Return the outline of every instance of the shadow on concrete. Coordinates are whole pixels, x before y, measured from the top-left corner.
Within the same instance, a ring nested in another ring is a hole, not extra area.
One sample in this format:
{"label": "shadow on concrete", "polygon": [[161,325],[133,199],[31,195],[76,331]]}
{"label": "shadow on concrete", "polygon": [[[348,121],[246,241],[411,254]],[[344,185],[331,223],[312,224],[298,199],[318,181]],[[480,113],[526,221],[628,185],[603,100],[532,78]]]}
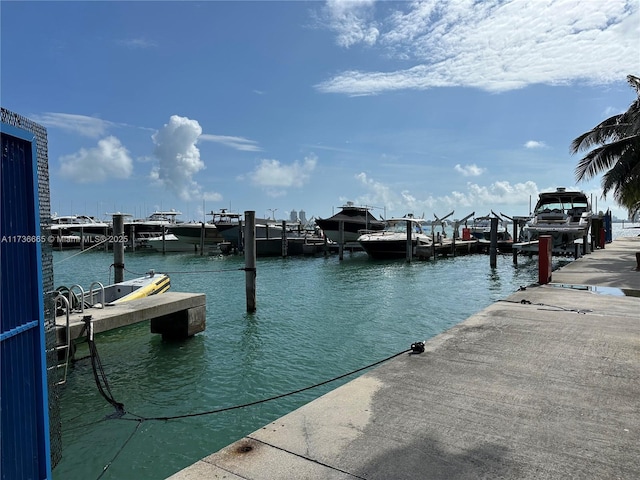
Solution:
{"label": "shadow on concrete", "polygon": [[369,480],[438,479],[483,479],[517,478],[521,476],[520,467],[510,458],[510,454],[505,446],[488,443],[481,446],[462,453],[453,453],[444,448],[435,439],[428,437],[421,437],[408,442],[401,449],[392,449],[370,462],[359,472],[350,472],[356,475]]}

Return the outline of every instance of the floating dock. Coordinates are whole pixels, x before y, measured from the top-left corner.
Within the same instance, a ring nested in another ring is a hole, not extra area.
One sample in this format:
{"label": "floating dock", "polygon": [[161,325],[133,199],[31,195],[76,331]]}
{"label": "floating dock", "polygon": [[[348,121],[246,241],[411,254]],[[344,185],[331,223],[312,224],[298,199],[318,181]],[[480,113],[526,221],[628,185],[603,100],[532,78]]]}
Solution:
{"label": "floating dock", "polygon": [[489,306],[458,325],[426,342],[424,354],[407,352],[252,433],[169,478],[176,480],[208,478],[247,479],[364,479],[589,478],[623,479],[640,478],[640,319],[640,273],[637,269],[636,252],[640,252],[640,237],[620,239],[552,273],[551,285],[531,286]]}

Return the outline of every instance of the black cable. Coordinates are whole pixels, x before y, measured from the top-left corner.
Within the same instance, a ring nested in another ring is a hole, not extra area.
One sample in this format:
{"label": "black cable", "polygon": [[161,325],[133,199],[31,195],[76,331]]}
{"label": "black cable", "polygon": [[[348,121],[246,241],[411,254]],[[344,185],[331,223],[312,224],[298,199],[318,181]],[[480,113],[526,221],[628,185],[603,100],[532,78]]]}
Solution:
{"label": "black cable", "polygon": [[104,466],[102,471],[96,480],[100,479],[104,475],[107,470],[113,463],[124,449],[129,442],[133,437],[140,427],[142,423],[141,420],[136,427],[126,440],[112,459]]}
{"label": "black cable", "polygon": [[581,314],[591,313],[594,310],[586,309],[572,309],[554,305],[550,305],[542,303],[535,303],[535,304],[528,300],[524,299],[517,301],[503,299],[499,299],[498,302],[512,303],[516,304],[529,305],[533,305],[543,307],[550,307],[548,308],[539,308],[539,310],[559,311],[563,311],[574,312]]}
{"label": "black cable", "polygon": [[239,405],[231,406],[203,412],[171,416],[157,417],[144,417],[128,412],[128,413],[137,417],[137,419],[125,418],[120,417],[119,419],[124,420],[144,421],[151,420],[160,420],[164,421],[208,415],[238,409],[244,408],[286,397],[292,395],[300,393],[336,381],[390,360],[401,355],[411,351],[412,350],[406,350],[383,359],[368,365],[325,381],[290,392],[259,400]]}
{"label": "black cable", "polygon": [[117,410],[114,414],[114,418],[118,418],[125,414],[124,404],[116,401],[110,389],[110,387],[100,359],[95,342],[92,338],[88,338],[88,342],[90,353],[93,374],[99,393]]}

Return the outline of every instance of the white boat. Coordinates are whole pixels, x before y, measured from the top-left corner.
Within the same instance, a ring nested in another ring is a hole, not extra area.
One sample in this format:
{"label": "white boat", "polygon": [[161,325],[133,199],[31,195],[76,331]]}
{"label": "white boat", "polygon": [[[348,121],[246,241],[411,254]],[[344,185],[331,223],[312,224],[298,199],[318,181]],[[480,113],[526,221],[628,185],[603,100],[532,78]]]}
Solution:
{"label": "white boat", "polygon": [[124,221],[124,233],[127,239],[131,239],[133,235],[137,244],[141,244],[146,240],[158,237],[162,237],[163,231],[167,234],[168,228],[179,224],[176,217],[182,213],[172,209],[168,211],[156,211],[147,217]]}
{"label": "white boat", "polygon": [[[211,222],[215,225],[223,239],[230,244],[231,249],[236,249],[242,247],[244,233],[243,229],[244,225],[241,214],[226,211],[226,209],[219,210],[221,211],[208,213],[213,216]],[[282,236],[282,226],[274,220],[257,218],[255,220],[255,235],[256,239],[280,239]]]}
{"label": "white boat", "polygon": [[380,231],[366,233],[358,237],[358,242],[371,258],[378,259],[405,258],[407,250],[407,228],[411,228],[411,234],[412,254],[416,255],[417,250],[424,251],[433,244],[432,236],[427,233],[431,226],[422,218],[415,218],[411,215],[401,218],[391,218],[385,222],[385,228]]}
{"label": "white boat", "polygon": [[168,228],[170,234],[173,234],[181,242],[185,244],[190,244],[192,250],[203,242],[205,247],[211,247],[221,243],[224,239],[216,225],[211,221],[207,222],[198,222],[180,223],[173,225]]}
{"label": "white boat", "polygon": [[110,228],[109,224],[105,222],[101,222],[90,216],[86,215],[74,215],[58,216],[55,212],[51,219],[51,234],[53,238],[53,248],[77,247],[81,247],[81,237],[84,237],[85,245],[87,245],[95,243],[107,235]]}
{"label": "white boat", "polygon": [[[93,282],[88,291],[77,285],[69,287],[64,286],[57,289],[58,293],[66,298],[72,311],[83,310],[89,308],[103,308],[107,306],[163,293],[170,289],[170,278],[167,274],[157,273],[152,269],[143,276],[122,282],[104,286],[99,282]],[[63,313],[64,303],[56,300],[56,308],[59,314]]]}
{"label": "white boat", "polygon": [[540,193],[531,219],[522,229],[522,240],[527,242],[536,241],[542,235],[550,235],[553,240],[553,250],[560,250],[573,251],[573,245],[576,240],[581,240],[588,235],[591,221],[592,214],[589,200],[583,191],[568,191],[564,188],[558,188],[554,191]]}
{"label": "white boat", "polygon": [[343,225],[344,237],[344,243],[356,242],[364,231],[379,231],[385,229],[385,222],[377,219],[371,214],[369,207],[356,206],[351,202],[347,202],[347,204],[341,207],[341,211],[330,217],[325,219],[320,218],[316,219],[316,223],[328,239],[336,243],[340,243],[340,221]]}
{"label": "white boat", "polygon": [[[475,217],[470,226],[466,227],[469,231],[470,239],[477,239],[481,247],[489,247],[491,240],[491,214],[483,217]],[[497,242],[497,248],[503,252],[511,251],[513,243],[513,238],[508,230],[508,226],[505,220],[496,216],[498,219]]]}
{"label": "white boat", "polygon": [[[172,233],[166,233],[163,240],[162,236],[143,239],[139,241],[140,246],[147,249],[159,252],[173,253],[180,252],[197,252],[200,245],[189,241],[184,241]],[[205,247],[210,247],[209,243],[205,243]],[[192,224],[184,224],[188,226]]]}

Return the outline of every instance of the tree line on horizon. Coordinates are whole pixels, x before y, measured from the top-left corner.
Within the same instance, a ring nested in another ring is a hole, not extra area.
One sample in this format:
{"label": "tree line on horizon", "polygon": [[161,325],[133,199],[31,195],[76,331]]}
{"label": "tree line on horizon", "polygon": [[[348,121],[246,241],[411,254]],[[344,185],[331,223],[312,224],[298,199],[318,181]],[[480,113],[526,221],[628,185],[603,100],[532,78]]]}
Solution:
{"label": "tree line on horizon", "polygon": [[571,154],[575,154],[582,151],[589,151],[578,163],[574,173],[578,182],[588,180],[603,172],[601,183],[604,198],[611,192],[614,200],[617,204],[627,209],[630,219],[640,212],[640,78],[633,75],[628,75],[627,80],[631,87],[635,90],[637,97],[625,112],[610,117],[573,140],[570,147]]}

